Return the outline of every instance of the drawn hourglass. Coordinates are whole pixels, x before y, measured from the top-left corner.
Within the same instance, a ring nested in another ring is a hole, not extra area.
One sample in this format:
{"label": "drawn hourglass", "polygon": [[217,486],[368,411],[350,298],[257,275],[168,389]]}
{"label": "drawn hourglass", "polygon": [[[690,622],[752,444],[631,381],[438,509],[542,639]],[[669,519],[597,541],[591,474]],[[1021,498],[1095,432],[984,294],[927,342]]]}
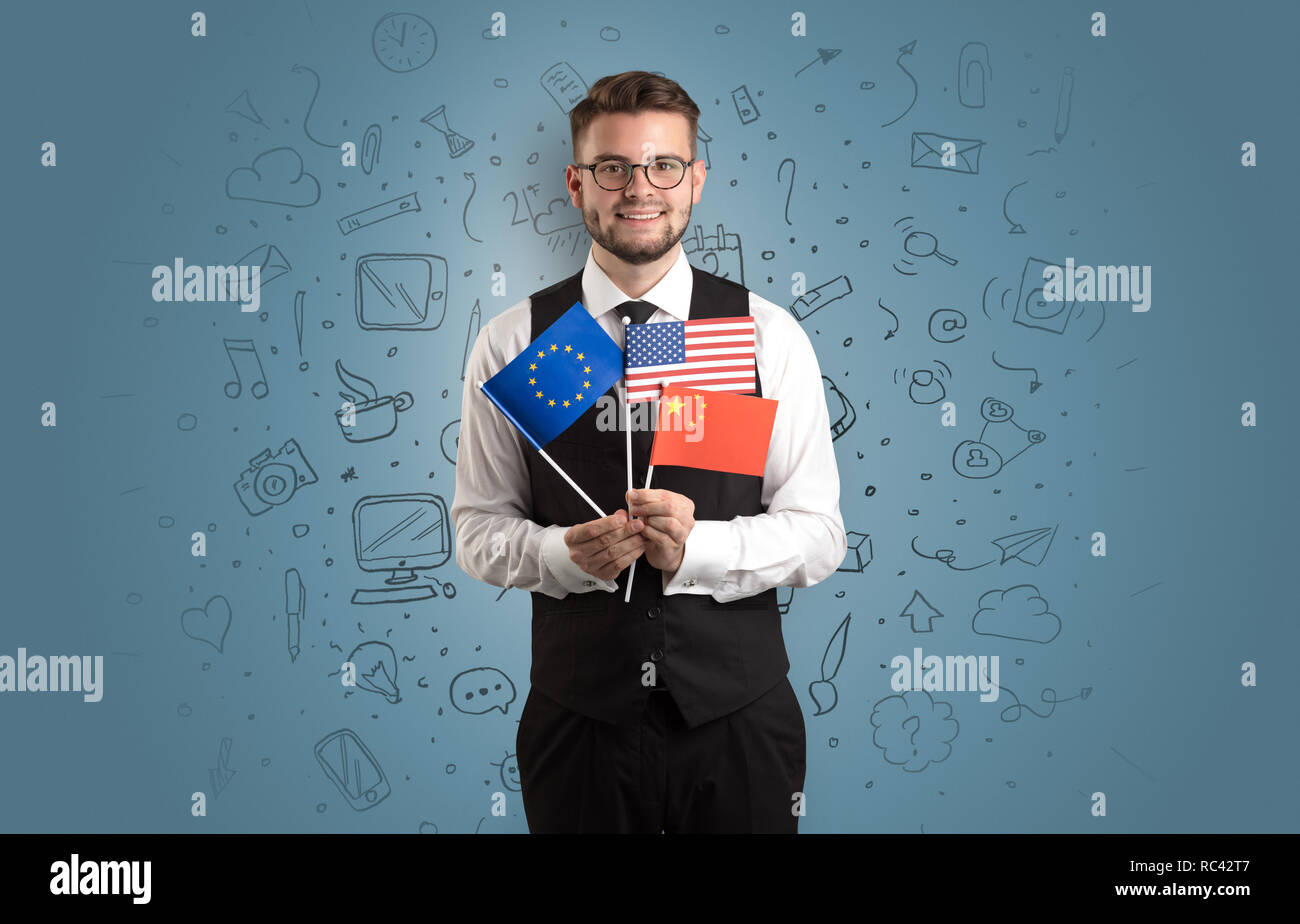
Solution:
{"label": "drawn hourglass", "polygon": [[447,144],[449,155],[454,159],[473,149],[474,141],[454,130],[450,127],[446,116],[444,104],[422,118],[420,121],[430,126],[444,135]]}

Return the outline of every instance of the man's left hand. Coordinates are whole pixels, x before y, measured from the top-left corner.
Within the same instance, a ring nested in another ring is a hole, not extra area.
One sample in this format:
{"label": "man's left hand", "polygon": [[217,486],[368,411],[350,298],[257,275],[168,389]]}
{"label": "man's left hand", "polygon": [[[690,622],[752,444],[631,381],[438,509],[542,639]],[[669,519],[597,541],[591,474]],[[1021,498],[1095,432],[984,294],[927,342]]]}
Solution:
{"label": "man's left hand", "polygon": [[632,516],[643,518],[645,525],[643,536],[647,543],[643,554],[647,562],[669,576],[674,575],[682,562],[686,542],[695,522],[693,515],[695,506],[691,498],[665,489],[642,489],[625,492]]}

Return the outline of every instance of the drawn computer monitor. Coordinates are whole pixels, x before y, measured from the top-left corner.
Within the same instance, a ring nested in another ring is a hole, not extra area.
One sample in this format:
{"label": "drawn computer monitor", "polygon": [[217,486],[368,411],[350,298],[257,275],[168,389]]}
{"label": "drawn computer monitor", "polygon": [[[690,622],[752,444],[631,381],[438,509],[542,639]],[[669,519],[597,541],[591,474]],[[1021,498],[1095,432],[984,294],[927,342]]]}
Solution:
{"label": "drawn computer monitor", "polygon": [[439,567],[450,559],[452,548],[448,511],[443,497],[428,493],[365,496],[355,503],[352,515],[356,561],[361,570],[375,572],[391,572],[382,589],[357,589],[352,598],[353,603],[410,602],[437,596],[431,585],[417,583],[417,571]]}

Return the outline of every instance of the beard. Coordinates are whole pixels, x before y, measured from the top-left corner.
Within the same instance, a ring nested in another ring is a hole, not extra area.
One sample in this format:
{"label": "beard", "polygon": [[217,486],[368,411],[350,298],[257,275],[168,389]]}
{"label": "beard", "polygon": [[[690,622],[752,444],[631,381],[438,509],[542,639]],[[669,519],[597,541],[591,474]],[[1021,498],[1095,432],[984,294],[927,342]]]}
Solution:
{"label": "beard", "polygon": [[[673,221],[679,213],[666,206],[662,218],[662,230],[656,235],[645,235],[619,225],[617,215],[612,215],[609,225],[601,227],[597,210],[585,207],[581,210],[585,225],[593,240],[611,254],[631,265],[641,265],[653,262],[663,256],[677,244],[689,224],[692,203],[688,202],[680,224]],[[644,206],[637,205],[634,209],[645,210]]]}

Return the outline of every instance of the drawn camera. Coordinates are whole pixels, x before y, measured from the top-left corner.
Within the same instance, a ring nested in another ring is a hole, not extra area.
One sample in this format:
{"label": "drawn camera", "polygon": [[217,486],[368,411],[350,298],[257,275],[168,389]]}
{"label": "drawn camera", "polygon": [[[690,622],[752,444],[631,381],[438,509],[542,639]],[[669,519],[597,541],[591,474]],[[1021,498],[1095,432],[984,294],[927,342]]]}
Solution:
{"label": "drawn camera", "polygon": [[297,440],[290,438],[273,454],[270,448],[249,460],[249,467],[242,472],[239,479],[234,485],[238,497],[250,514],[255,516],[267,512],[271,507],[284,504],[293,496],[298,486],[315,483],[318,479],[316,473],[302,455]]}

